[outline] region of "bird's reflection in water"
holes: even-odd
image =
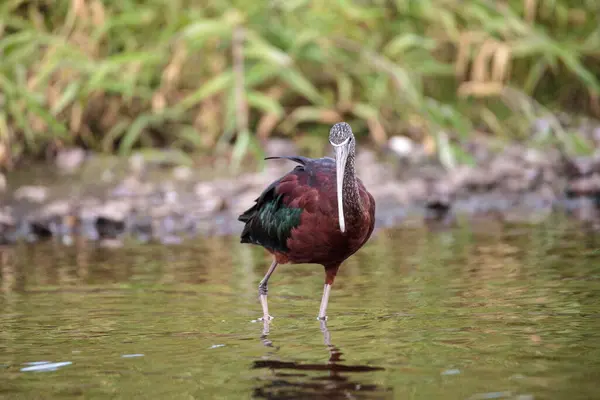
[[[253,397],[271,399],[385,399],[392,398],[392,392],[375,384],[358,381],[353,374],[371,372],[384,370],[384,368],[361,365],[342,365],[342,353],[339,348],[331,344],[331,336],[325,321],[320,321],[320,327],[323,334],[324,342],[329,352],[329,359],[327,363],[319,364],[312,364],[270,359],[263,359],[254,361],[252,369],[269,369],[273,372],[269,378],[259,380],[260,385],[254,389]],[[261,340],[264,345],[274,349],[268,356],[273,356],[277,349],[268,338],[269,332],[269,322],[264,321]]]

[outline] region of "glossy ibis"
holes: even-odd
[[[355,139],[350,126],[346,123],[337,123],[330,129],[329,140],[335,151],[335,159],[327,157],[315,159],[298,156],[269,157],[265,159],[289,159],[299,164],[291,171],[268,186],[256,200],[254,205],[239,216],[238,220],[245,223],[241,236],[241,243],[248,243],[262,246],[273,255],[273,262],[258,287],[259,296],[263,311],[263,320],[270,320],[267,301],[268,281],[278,264],[314,263],[323,265],[325,269],[325,284],[318,319],[325,320],[330,290],[341,263],[361,248],[371,236],[374,226],[375,200],[355,174]]]

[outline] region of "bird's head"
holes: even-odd
[[[334,124],[330,130],[329,139],[332,146],[337,147],[348,143],[355,138],[354,136],[350,125],[344,122]]]
[[[329,140],[335,151],[336,165],[336,173],[338,209],[339,223],[341,232],[345,232],[345,223],[343,207],[343,183],[347,160],[350,153],[354,152],[355,141],[353,133],[350,125],[344,122],[337,123],[330,129]]]

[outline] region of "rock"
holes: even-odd
[[[496,181],[511,177],[518,177],[522,175],[523,169],[523,165],[515,160],[510,159],[502,157],[498,157],[491,162],[490,167],[490,173]]]
[[[496,184],[496,177],[487,171],[466,166],[460,166],[455,169],[452,172],[449,179],[452,185],[458,190],[464,189],[477,192],[488,191],[492,189]]]
[[[201,206],[200,208],[203,213],[210,213],[223,210],[228,207],[224,194],[217,189],[217,186],[231,189],[232,185],[220,184],[216,184],[205,182],[200,182],[195,186],[194,191],[197,197],[202,200]],[[257,193],[256,197],[258,197]]]
[[[183,239],[181,235],[193,231],[197,228],[191,224],[191,220],[182,215],[172,213],[159,219],[155,219],[151,222],[153,234],[152,237],[160,243],[170,245],[182,243]]]
[[[134,153],[129,159],[129,164],[130,168],[134,174],[140,174],[144,171],[146,163],[144,158],[142,154],[138,153]]]
[[[103,171],[101,177],[101,181],[104,182],[109,183],[113,181],[115,176],[114,175],[113,171],[109,170],[111,169],[107,169]]]
[[[85,206],[82,205],[80,214],[81,224],[81,231],[89,238],[93,240],[100,238],[115,238],[125,232],[126,223],[132,211],[132,206],[128,201],[114,200],[101,204],[86,198]]]
[[[567,202],[567,209],[569,213],[579,220],[583,222],[592,222],[600,220],[600,210],[597,205],[596,198],[589,196],[580,196]]]
[[[73,207],[72,207],[71,203],[67,200],[56,200],[42,207],[40,211],[37,213],[40,217],[44,219],[49,218],[56,216],[62,217],[68,215],[71,211]]]
[[[525,185],[525,190],[531,190],[535,189],[541,185],[544,181],[544,176],[542,168],[535,168],[531,167],[525,169],[523,174],[523,178]]]
[[[428,196],[425,201],[425,220],[431,220],[440,221],[445,220],[452,207],[454,200],[454,195],[453,188],[449,182],[445,181],[437,181],[431,185]]]
[[[216,183],[207,182],[207,184],[220,187],[218,188],[229,187],[234,187],[239,189],[236,191],[232,190],[231,193],[238,192],[238,193],[247,190],[251,190],[258,191],[258,193],[262,192],[271,182],[279,178],[291,170],[286,165],[285,169],[266,168],[263,173],[252,173],[246,174],[236,182],[217,181]]]
[[[0,209],[0,224],[5,225],[13,225],[14,227],[15,222],[14,218],[11,214],[11,211],[9,207],[5,207]]]
[[[146,150],[135,152],[129,159],[129,165],[132,172],[137,175],[145,173],[150,167],[167,168],[173,168],[180,165],[186,164],[190,164],[191,160],[181,151],[170,149],[146,149]]]
[[[600,173],[600,156],[598,155],[592,156],[594,157],[584,156],[569,158],[563,157],[562,162],[562,169],[564,173],[568,179],[574,179],[584,177],[588,177],[595,173]]]
[[[148,211],[149,216],[154,220],[159,220],[165,218],[173,213],[174,211],[173,207],[169,205],[165,204],[160,204],[162,205],[158,205],[151,207]]]
[[[56,222],[55,220],[50,220],[46,221],[31,221],[31,233],[38,239],[47,239],[51,237],[57,230],[55,226]]]
[[[152,239],[153,235],[153,228],[152,219],[148,216],[133,216],[130,222],[130,226],[129,230],[134,237],[141,242],[148,242]]]
[[[369,190],[372,194],[377,204],[384,204],[387,206],[385,207],[402,205],[407,206],[416,201],[423,201],[427,196],[426,186],[423,180],[414,178],[402,183],[398,182],[391,182],[384,185],[378,185],[369,187]]]
[[[118,185],[112,190],[111,195],[118,197],[128,197],[145,196],[150,194],[154,189],[154,185],[148,182],[144,182],[135,176],[130,176],[126,178]]]
[[[176,180],[182,181],[186,181],[192,178],[192,170],[190,167],[184,166],[178,166],[174,168],[172,172],[173,176]]]
[[[14,218],[11,214],[9,209],[6,206],[4,209],[0,209],[0,245],[8,244],[14,241],[14,233],[16,222]]]
[[[112,238],[105,238],[101,240],[100,239],[99,245],[100,247],[114,249],[123,247],[123,242],[120,240]]]
[[[552,125],[549,119],[547,118],[537,118],[533,123],[532,129],[534,133],[538,134],[549,135],[552,129]]]
[[[600,126],[596,127],[595,127],[592,132],[592,137],[597,146],[599,146],[600,144]]]
[[[79,168],[84,161],[86,157],[86,153],[83,149],[79,148],[67,148],[59,151],[56,157],[56,164],[59,169],[65,172],[72,172]]]
[[[125,222],[123,221],[109,219],[105,217],[101,216],[96,219],[96,229],[100,238],[104,239],[106,238],[115,239],[123,233],[125,229]]]
[[[427,188],[426,184],[423,180],[418,178],[408,180],[405,184],[405,188],[406,192],[410,195],[410,197],[413,201],[417,201],[421,200],[425,198],[427,194]]]
[[[401,158],[409,158],[416,151],[417,145],[409,138],[405,136],[392,136],[388,141],[388,148],[395,154]]]
[[[103,204],[102,207],[97,210],[99,219],[101,217],[107,219],[107,220],[118,221],[120,222],[125,220],[131,212],[131,204],[125,201],[113,200],[115,201],[109,201]]]
[[[475,137],[468,141],[464,147],[467,153],[472,155],[476,162],[481,165],[487,162],[492,156],[490,149],[490,139],[481,135],[476,135]]]
[[[92,219],[81,219],[79,230],[80,234],[85,237],[89,240],[94,241],[99,240],[100,236],[96,226],[96,219],[90,220]]]
[[[255,200],[259,197],[259,193],[248,191],[233,199],[230,203],[230,207],[231,213],[235,215],[236,217],[255,204]]]
[[[77,211],[73,205],[68,200],[57,200],[32,213],[30,218],[31,222],[31,232],[38,238],[47,238],[53,236],[60,237],[68,241],[68,238],[75,234],[79,225],[79,219]]]
[[[551,161],[548,153],[544,153],[539,150],[535,149],[527,149],[524,154],[524,161],[530,166],[541,166],[541,165],[545,166],[550,165]]]
[[[596,164],[595,160],[591,157],[577,157],[572,160],[576,167],[578,171],[580,176],[588,176],[592,174],[595,170]]]
[[[579,196],[583,196],[600,195],[600,174],[595,174],[589,177],[584,177],[577,179],[575,179],[569,182],[566,191],[568,196],[572,197]]]
[[[166,236],[161,236],[159,240],[160,240],[161,244],[168,245],[177,245],[182,243],[184,241],[181,237],[173,235],[164,235]]]
[[[180,194],[172,181],[164,181],[160,186],[156,194],[160,196],[162,203],[170,205],[175,206],[179,205],[179,200]]]
[[[15,192],[13,197],[17,200],[24,200],[36,203],[42,203],[47,199],[48,195],[48,188],[44,186],[20,186]]]
[[[195,185],[194,190],[195,193],[197,197],[202,198],[211,197],[215,196],[215,197],[219,196],[218,193],[217,188],[215,184],[211,182],[200,182]]]
[[[375,152],[368,150],[361,150],[356,157],[356,168],[357,174],[364,184],[368,187],[375,185],[386,183],[394,179],[395,172],[394,169],[380,163],[377,160]]]

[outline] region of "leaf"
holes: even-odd
[[[387,44],[383,50],[383,53],[390,57],[395,57],[407,51],[408,49],[413,48],[424,49],[430,51],[436,47],[435,40],[422,37],[412,33],[407,33],[396,37]]]
[[[8,52],[11,46],[20,47],[27,44],[31,44],[34,40],[40,36],[34,31],[22,31],[3,37],[0,41],[0,52],[5,58],[5,52]]]
[[[177,135],[178,141],[182,141],[184,145],[191,145],[194,149],[199,149],[205,146],[202,140],[202,134],[196,129],[190,125],[184,125],[179,127]]]
[[[261,110],[265,113],[273,114],[279,117],[283,116],[284,112],[283,108],[276,100],[257,91],[252,91],[245,94],[249,105]]]
[[[40,104],[30,96],[26,94],[25,98],[27,99],[27,106],[28,110],[32,112],[42,119],[48,126],[52,133],[63,137],[67,134],[67,130],[63,123],[57,121],[55,117],[50,113],[48,111],[45,107]]]
[[[244,49],[244,54],[249,58],[256,58],[276,65],[280,67],[289,67],[294,62],[288,54],[265,41],[256,34],[248,34],[247,38],[248,40]]]
[[[79,92],[81,86],[79,82],[75,81],[68,84],[59,100],[56,103],[50,112],[54,115],[56,115],[63,111],[67,105],[71,103],[77,96]]]
[[[448,134],[443,131],[439,131],[436,136],[437,140],[438,156],[441,163],[446,169],[451,170],[456,167],[456,162],[454,152],[452,147],[449,141]]]
[[[566,56],[566,54],[562,59],[566,66],[574,72],[587,86],[591,86],[587,89],[595,95],[600,94],[600,87],[595,75],[585,68],[583,66],[576,58],[570,55]]]
[[[258,63],[249,68],[245,72],[245,85],[247,89],[263,84],[276,75],[280,68],[275,65],[262,63]]]
[[[238,133],[237,139],[234,145],[232,153],[232,165],[233,169],[237,172],[241,164],[242,159],[246,154],[248,150],[250,143],[250,133],[246,130]]]
[[[315,122],[330,123],[341,120],[341,116],[333,110],[327,109],[322,109],[306,106],[308,107],[299,107],[290,115],[290,119],[297,123],[304,122]]]
[[[10,130],[7,120],[8,122],[7,114],[4,112],[0,112],[0,147],[2,143],[9,143],[11,137]],[[0,158],[0,165],[2,160]]]
[[[23,130],[25,141],[28,146],[32,148],[36,148],[35,136],[31,128],[26,120],[23,110],[16,106],[15,102],[8,102],[8,106],[9,114],[15,121],[17,126]]]
[[[371,106],[367,104],[362,103],[358,103],[353,105],[352,110],[353,113],[360,118],[367,120],[370,119],[378,119],[378,110]]]
[[[279,76],[293,89],[311,101],[314,105],[321,105],[324,103],[324,99],[310,81],[301,74],[295,70],[291,68],[284,68],[279,71]]]
[[[569,146],[576,155],[581,155],[590,156],[594,150],[594,146],[587,141],[580,133],[574,132],[576,133],[570,133],[566,135],[571,145]]]
[[[353,86],[351,78],[345,73],[341,72],[336,77],[338,92],[338,104],[349,106],[352,101],[352,86]]]
[[[217,20],[205,20],[193,22],[185,27],[181,32],[182,37],[196,47],[200,47],[209,39],[219,37],[231,36],[233,27],[224,20],[219,19]]]
[[[92,39],[95,41],[99,40],[102,36],[113,30],[117,31],[120,28],[150,25],[156,17],[156,12],[146,7],[147,8],[141,9],[137,8],[133,11],[129,12],[121,12],[112,16],[107,21],[92,32]]]
[[[112,126],[110,130],[102,137],[101,145],[103,150],[107,152],[111,150],[113,145],[127,130],[128,125],[130,125],[131,121],[124,119],[118,122]]]
[[[137,117],[130,126],[126,133],[125,133],[119,146],[119,153],[122,155],[128,154],[139,139],[145,129],[152,125],[165,120],[169,117],[165,114],[154,114],[144,113]]]
[[[543,77],[547,69],[547,63],[543,60],[537,60],[534,64],[530,69],[524,84],[523,85],[523,91],[529,94],[533,93],[539,83]]]
[[[181,100],[176,106],[177,112],[182,112],[194,106],[205,99],[225,90],[230,88],[233,83],[233,74],[231,70],[227,70],[209,80],[203,84],[193,92]]]
[[[305,122],[316,122],[326,124],[330,124],[338,122],[342,120],[341,115],[334,110],[324,108],[320,108],[308,106],[303,106],[295,109],[288,117],[281,128],[285,132],[290,132],[297,124]]]

